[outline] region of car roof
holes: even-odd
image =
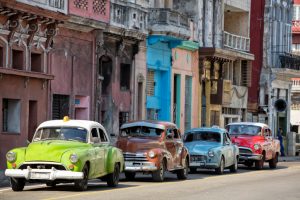
[[[170,122],[163,121],[151,120],[143,120],[141,121],[134,121],[126,123],[121,126],[121,129],[137,126],[143,126],[156,128],[165,130],[164,129],[167,127],[171,126],[176,127],[176,125],[174,123]]]
[[[227,125],[250,125],[262,127],[268,127],[268,125],[263,123],[253,122],[233,122],[235,123],[230,123]]]
[[[99,127],[105,130],[103,126],[99,123],[94,121],[84,120],[70,120],[66,121],[62,120],[51,120],[41,123],[38,127],[38,128],[49,127],[79,127],[84,128],[88,130],[89,130],[93,127]]]
[[[226,130],[222,128],[216,127],[202,127],[198,128],[194,128],[187,131],[185,133],[196,131],[204,131],[202,132],[206,131],[215,132],[221,133],[226,132]]]

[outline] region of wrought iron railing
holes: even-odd
[[[21,3],[28,4],[34,6],[41,7],[48,10],[62,12],[62,13],[67,14],[68,10],[68,0],[44,0],[40,1],[24,0],[16,0],[19,2],[23,2]]]
[[[224,31],[224,46],[230,48],[237,50],[249,52],[250,50],[250,38],[237,35],[229,33],[229,32]]]

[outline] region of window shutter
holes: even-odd
[[[154,70],[148,70],[147,77],[147,96],[154,96],[155,93],[154,89],[155,89],[154,74]]]
[[[252,66],[249,61],[243,60],[241,65],[242,69],[241,70],[242,82],[242,86],[250,87],[251,85],[251,78],[252,70]]]

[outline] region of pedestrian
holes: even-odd
[[[280,148],[281,156],[285,156],[284,150],[283,139],[283,134],[282,136],[283,132],[283,130],[284,129],[280,128],[278,130],[278,138],[280,142]]]

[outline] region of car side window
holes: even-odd
[[[227,142],[231,143],[230,137],[227,131],[225,134]]]
[[[99,143],[100,141],[100,140],[97,129],[96,128],[92,128],[91,133],[91,141],[94,143]]]
[[[264,136],[266,137],[270,137],[271,135],[270,129],[266,128],[264,130]]]
[[[100,138],[101,142],[108,142],[108,140],[104,131],[100,128],[98,128],[99,134],[100,134]]]

